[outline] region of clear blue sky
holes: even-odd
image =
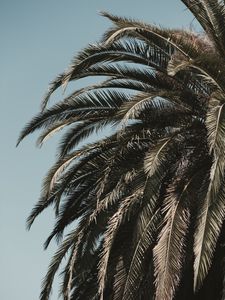
[[[99,39],[101,35],[110,24],[107,20],[97,14],[102,9],[121,16],[131,16],[150,23],[159,24],[170,27],[188,27],[193,19],[179,0],[64,0],[19,0],[0,0],[0,88],[1,110],[0,114],[1,146],[1,171],[0,175],[1,193],[0,226],[1,245],[0,250],[0,300],[38,300],[41,281],[47,269],[49,260],[55,248],[54,242],[47,251],[43,251],[42,245],[53,224],[53,214],[49,211],[40,216],[28,233],[25,228],[25,220],[38,197],[41,186],[41,181],[48,168],[54,161],[57,138],[49,142],[40,150],[35,147],[36,134],[28,138],[18,148],[14,148],[20,130],[24,125],[39,109],[40,100],[45,92],[48,84],[56,75],[67,67],[73,55],[81,48]],[[57,300],[57,293],[52,293],[52,299]]]

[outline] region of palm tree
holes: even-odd
[[[66,256],[66,264],[62,274],[61,294],[64,300],[79,300],[94,299],[118,300],[221,299],[225,297],[224,271],[225,245],[224,227],[225,211],[225,154],[225,62],[225,1],[211,0],[182,1],[200,23],[204,32],[200,34],[190,31],[166,29],[105,13],[101,14],[111,20],[114,25],[104,35],[101,42],[87,47],[74,58],[69,70],[61,74],[53,81],[43,102],[41,110],[22,131],[19,141],[36,130],[43,129],[37,142],[39,146],[54,133],[64,128],[58,151],[57,161],[49,171],[44,181],[41,197],[28,218],[28,228],[43,210],[53,204],[56,215],[55,227],[44,244],[46,248],[54,237],[60,245],[53,257],[43,283],[40,300],[49,299],[54,276]],[[49,97],[61,85],[64,89],[68,83],[86,77],[102,76],[104,81],[91,84],[75,91],[60,102],[49,107]],[[106,137],[90,142],[87,137],[104,130]],[[68,225],[73,229],[64,236],[64,232]]]

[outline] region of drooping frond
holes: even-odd
[[[99,263],[99,291],[100,299],[103,300],[103,293],[104,293],[107,269],[107,266],[109,258],[110,251],[117,231],[119,226],[120,226],[121,222],[123,222],[126,216],[129,212],[129,210],[134,203],[134,202],[139,200],[137,199],[142,196],[143,190],[141,187],[140,190],[124,199],[120,206],[118,210],[112,217],[109,221],[108,225],[108,229],[106,231],[104,238],[103,250]]]
[[[67,238],[61,245],[53,257],[49,267],[48,273],[46,275],[45,279],[43,280],[42,289],[40,296],[40,300],[48,299],[50,294],[55,274],[59,267],[65,255],[69,250],[78,237],[79,230],[79,226],[72,232],[71,232]]]
[[[60,122],[57,122],[51,126],[50,126],[44,130],[42,134],[41,134],[37,140],[36,145],[40,147],[42,146],[44,142],[45,142],[53,135],[64,128],[65,127],[69,125],[74,122],[74,119],[72,118],[69,120],[64,120]]]
[[[224,185],[224,180],[219,190],[216,195],[213,193],[213,189],[216,166],[215,167],[216,162],[214,162],[212,166],[210,176],[208,189],[205,197],[201,200],[199,209],[200,213],[197,219],[194,247],[195,258],[194,267],[194,291],[198,290],[201,286],[208,272],[212,262],[213,256],[216,246],[217,241],[220,233],[221,227],[224,221],[225,217],[225,208]]]
[[[176,136],[176,132],[175,132],[159,141],[158,142],[154,147],[150,148],[149,152],[147,152],[145,160],[144,165],[145,170],[148,175],[149,176],[153,176],[156,172],[160,172],[161,174],[166,171],[168,160],[168,153],[171,157],[171,151],[169,151],[171,146],[173,147],[174,145],[174,137]],[[160,167],[161,165],[161,169],[160,171]]]
[[[125,300],[126,299],[136,299],[135,297],[139,287],[140,279],[143,275],[143,262],[144,262],[143,258],[149,250],[153,243],[157,231],[158,223],[159,225],[160,214],[159,210],[153,213],[152,212],[152,203],[147,204],[140,216],[140,227],[139,229],[141,232],[140,236],[138,236],[134,249],[125,282],[121,299]],[[152,202],[152,197],[147,201]]]
[[[185,252],[185,244],[190,220],[189,195],[191,189],[193,189],[192,184],[195,179],[196,173],[194,173],[191,177],[186,179],[174,178],[174,182],[168,187],[167,194],[163,204],[162,211],[164,215],[164,223],[157,243],[153,251],[155,265],[156,285],[156,299],[172,299],[181,279],[182,265]]]
[[[210,99],[208,112],[207,113],[206,124],[208,132],[208,141],[210,149],[210,152],[212,152],[217,156],[218,156],[223,153],[224,145],[225,121],[225,105],[223,95],[221,95],[222,97],[221,96],[222,101],[219,101],[219,99],[213,98]]]
[[[97,116],[99,117],[102,112],[107,114],[112,111],[117,109],[117,107],[121,105],[123,101],[128,101],[129,97],[127,94],[119,93],[120,92],[93,91],[93,92],[70,99],[70,101],[66,102],[63,101],[59,104],[54,105],[53,107],[40,113],[35,117],[33,118],[31,122],[27,124],[21,133],[18,140],[18,144],[29,134],[40,128],[51,126],[56,122],[60,121],[67,120],[72,117],[78,121],[85,119],[85,117],[91,118]]]

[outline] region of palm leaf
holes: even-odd
[[[117,26],[105,34],[103,39],[106,44],[113,43],[122,37],[126,36],[130,36],[142,39],[146,42],[153,45],[157,46],[160,50],[170,54],[173,53],[173,49],[177,50],[185,56],[193,58],[199,55],[199,51],[204,51],[204,47],[203,44],[191,43],[190,42],[195,34],[186,31],[185,34],[178,29],[174,30],[165,29],[125,18],[118,17],[113,15],[106,12],[102,12],[101,14],[109,19]],[[170,48],[167,48],[169,44]]]
[[[68,120],[64,120],[60,122],[57,122],[51,126],[45,129],[39,137],[36,143],[37,146],[41,147],[45,141],[46,141],[56,133],[61,130],[65,127],[76,121],[72,118]]]
[[[80,227],[78,226],[75,230],[71,232],[68,236],[63,242],[53,257],[51,263],[50,263],[48,271],[43,281],[42,288],[40,296],[40,300],[48,300],[50,295],[53,282],[55,274],[57,271],[65,255],[69,250],[78,237],[79,236],[78,232],[79,234]]]
[[[177,134],[175,133],[157,142],[157,144],[148,151],[145,158],[144,165],[145,171],[150,177],[154,175],[157,171],[158,173],[160,169],[159,167],[165,165],[163,169],[164,171],[166,168],[166,164],[168,163],[167,156],[167,154],[173,141],[174,137]],[[163,173],[163,170],[162,172],[159,173]]]
[[[156,202],[157,197],[154,201],[152,198],[148,200],[152,203],[146,206],[141,213],[140,219],[144,219],[141,222],[141,234],[138,239],[135,246],[134,251],[132,254],[132,259],[130,263],[125,282],[122,295],[120,299],[128,300],[129,299],[136,299],[136,293],[139,287],[140,278],[143,276],[143,265],[144,261],[143,259],[146,255],[146,251],[152,246],[157,230],[158,221],[160,217],[160,213],[159,210],[152,214],[152,210],[153,202]]]
[[[208,141],[210,149],[210,152],[214,152],[216,156],[217,155],[220,155],[224,148],[224,144],[225,124],[225,104],[220,102],[219,100],[215,98],[211,98],[209,104],[209,108],[207,112],[206,125],[208,132]]]
[[[224,34],[223,29],[225,22],[225,14],[224,3],[220,2],[216,0],[203,0],[205,1],[198,0],[193,3],[187,0],[182,0],[182,1],[194,15],[210,38],[214,43],[216,47],[218,52],[222,55],[224,55]]]
[[[197,219],[196,230],[194,238],[194,252],[195,256],[194,269],[194,291],[198,290],[201,286],[208,272],[211,265],[217,241],[225,215],[224,181],[220,186],[219,190],[215,195],[214,191],[214,187],[216,175],[216,166],[218,162],[217,160],[212,164],[210,176],[210,180],[207,191],[206,197],[201,200]]]
[[[157,244],[153,250],[155,268],[156,284],[156,300],[166,300],[172,299],[180,281],[181,275],[182,261],[184,256],[185,240],[190,219],[190,213],[186,203],[189,186],[193,178],[191,178],[189,182],[184,186],[182,191],[178,194],[173,185],[169,188],[167,197],[165,198],[163,206],[163,213],[165,214],[164,221],[164,225],[159,236]]]
[[[99,263],[99,272],[98,276],[99,280],[99,291],[100,299],[103,300],[103,295],[105,287],[106,276],[107,272],[107,268],[110,252],[115,236],[120,225],[124,220],[126,216],[126,215],[131,207],[137,200],[142,194],[143,190],[144,189],[140,188],[139,191],[127,197],[122,201],[120,206],[116,213],[112,216],[108,222],[108,227],[105,233],[104,238],[103,249]]]

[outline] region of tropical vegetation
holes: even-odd
[[[37,216],[52,204],[56,215],[55,227],[45,242],[45,249],[54,237],[59,244],[58,249],[52,259],[42,287],[40,300],[49,299],[55,274],[66,257],[62,276],[61,295],[64,300],[116,300],[225,299],[225,237],[224,233],[225,205],[225,8],[224,0],[183,0],[184,5],[189,9],[202,27],[202,31],[198,33],[188,30],[162,28],[107,13],[101,13],[114,24],[103,36],[101,41],[82,50],[73,60],[69,69],[57,77],[52,83],[43,101],[41,110],[25,127],[21,133],[18,143],[25,137],[37,130],[42,130],[37,142],[40,146],[53,134],[62,129],[56,162],[49,171],[44,181],[40,199],[32,210],[27,222],[29,229]],[[76,90],[60,102],[50,105],[49,98],[59,87],[66,88],[67,84],[86,77],[94,78],[90,84]],[[91,142],[89,138],[97,133],[100,137]],[[99,75],[102,81],[97,80]]]

